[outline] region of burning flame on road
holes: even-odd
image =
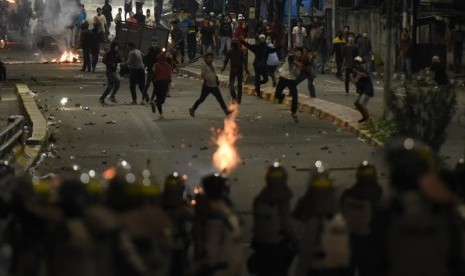
[[[240,160],[235,144],[239,137],[239,131],[238,126],[235,120],[238,114],[238,105],[233,103],[230,107],[230,109],[232,112],[229,116],[224,119],[224,130],[218,129],[214,132],[213,141],[218,147],[216,151],[213,156],[213,162],[215,167],[219,172],[230,173],[231,170],[237,166]]]
[[[64,51],[60,58],[58,59],[52,59],[51,62],[54,63],[80,63],[79,56],[77,53],[73,53],[70,49],[70,51]]]

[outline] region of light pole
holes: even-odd
[[[390,112],[388,104],[390,97],[389,93],[392,93],[391,89],[392,89],[391,83],[392,79],[393,64],[392,63],[393,39],[394,31],[393,33],[394,23],[395,7],[392,1],[386,1],[386,33],[385,31],[386,38],[386,47],[384,67],[384,92],[383,96],[384,108],[384,118],[388,117]]]
[[[288,50],[291,50],[292,46],[292,34],[291,25],[292,7],[292,0],[287,0],[288,2]]]

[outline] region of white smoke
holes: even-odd
[[[70,45],[71,31],[70,26],[74,26],[77,17],[80,11],[79,4],[75,1],[71,0],[46,0],[44,13],[42,18],[46,31],[44,35],[48,35],[52,36],[55,40],[60,51],[63,51],[68,49]]]

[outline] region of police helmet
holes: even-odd
[[[329,170],[325,168],[323,162],[318,160],[317,162],[316,160],[314,167],[311,172],[310,177],[309,184],[310,188],[319,189],[328,189],[333,188],[333,181],[330,177]]]
[[[202,178],[202,184],[203,190],[205,194],[208,198],[215,199],[219,199],[223,198],[228,188],[227,183],[227,179],[224,175],[217,173],[213,174],[211,174],[206,176]]]
[[[377,174],[376,167],[372,164],[365,160],[359,165],[357,169],[356,174],[357,181],[366,181],[364,182],[372,181],[376,181],[377,179]]]
[[[398,190],[401,191],[417,189],[417,182],[425,173],[437,171],[437,158],[431,148],[423,143],[410,138],[394,140],[393,142],[386,147],[386,160],[390,170],[390,177],[391,185]]]
[[[269,167],[266,173],[265,178],[267,183],[270,184],[285,184],[287,180],[288,175],[287,172],[283,166],[282,166],[277,162],[274,163],[274,164]]]

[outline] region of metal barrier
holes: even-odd
[[[23,129],[25,122],[24,117],[19,115],[17,115],[8,117],[8,125],[0,134],[0,158],[4,157],[16,144],[19,141],[23,140],[22,134],[23,136]]]

